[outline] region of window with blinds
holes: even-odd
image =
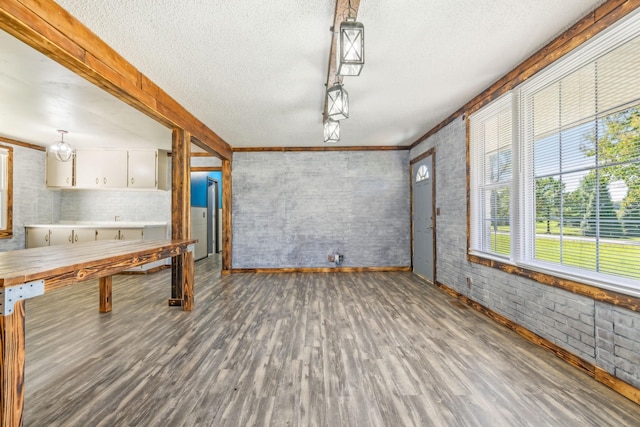
[[[636,13],[544,70],[514,90],[513,94],[486,106],[470,117],[471,207],[471,251],[497,256],[509,256],[514,263],[609,288],[640,294],[640,13]]]
[[[7,149],[0,147],[0,230],[7,228],[8,218],[8,165],[9,153]]]
[[[471,196],[474,209],[472,231],[472,248],[478,251],[509,258],[511,254],[511,191],[513,174],[512,153],[512,96],[507,94],[470,117],[471,144],[470,148],[473,161],[471,182],[474,189]]]

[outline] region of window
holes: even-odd
[[[12,237],[12,180],[13,152],[11,147],[0,146],[0,238],[8,238]]]
[[[470,117],[471,205],[471,253],[493,257],[500,257],[516,264],[640,296],[640,154],[640,14],[636,14],[622,24],[614,27],[546,69],[513,91],[483,108]],[[518,118],[511,123],[509,117]]]
[[[476,190],[472,192],[473,221],[472,247],[487,253],[503,257],[511,257],[511,192],[513,171],[512,164],[512,96],[508,95],[499,99],[470,118],[471,146],[472,169],[471,186]]]
[[[429,174],[428,169],[426,165],[421,165],[418,169],[416,176],[416,182],[421,182],[421,181],[429,179]]]

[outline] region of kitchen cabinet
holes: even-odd
[[[168,173],[168,152],[164,150],[151,150],[137,149],[135,150],[128,150],[128,171],[127,186],[131,188],[152,189],[156,188],[166,190],[169,188]]]
[[[79,243],[96,240],[95,229],[66,227],[54,227],[50,229],[49,246],[64,244],[68,244]]]
[[[26,227],[26,248],[30,248],[41,247],[50,245],[50,232],[49,228],[39,227]]]
[[[96,240],[140,240],[144,238],[144,228],[124,228],[120,229],[116,228],[99,228],[95,230],[96,232]]]
[[[63,162],[57,160],[54,153],[47,152],[46,163],[46,185],[49,187],[73,187],[73,161]]]
[[[127,150],[93,150],[77,149],[75,157],[75,188],[122,188],[127,186]]]

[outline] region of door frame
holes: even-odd
[[[207,236],[208,240],[207,245],[207,252],[215,254],[219,253],[219,210],[219,181],[207,175],[207,211],[210,216],[207,226]],[[213,187],[214,200],[210,200],[210,187]],[[209,252],[209,247],[211,245],[213,251]],[[209,239],[211,236],[211,242]]]
[[[433,222],[432,235],[433,247],[432,251],[433,257],[433,285],[437,284],[437,261],[436,242],[437,216],[438,210],[436,207],[436,154],[435,147],[433,147],[410,161],[409,173],[410,185],[410,216],[411,248],[411,270],[414,271],[414,208],[413,210],[414,202],[414,165],[428,157],[431,156],[432,188],[432,214]]]

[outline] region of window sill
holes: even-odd
[[[492,258],[482,255],[467,253],[467,261],[488,267],[495,268],[510,274],[514,274],[519,276],[528,278],[544,285],[555,287],[599,301],[622,307],[636,312],[640,312],[640,297],[601,287],[577,281],[576,279],[562,277],[545,271],[522,267],[504,259]]]

